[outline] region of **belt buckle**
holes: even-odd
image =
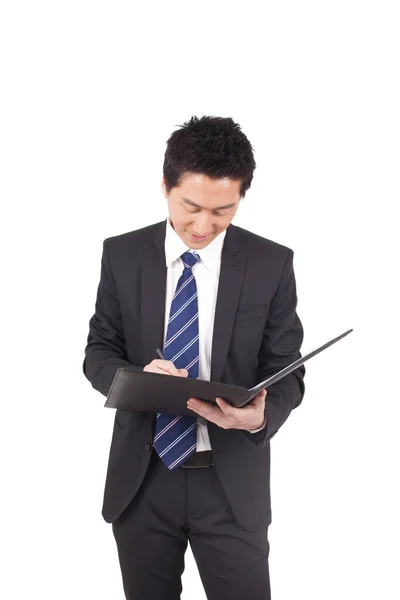
[[[214,459],[212,454],[211,451],[207,451],[207,456],[208,462],[205,464],[192,464],[188,464],[182,463],[181,466],[183,468],[197,469],[202,468],[206,468],[211,467],[215,465]],[[195,457],[196,457],[196,452],[195,454],[191,456],[188,460],[189,461]],[[203,452],[201,452],[197,454],[203,454]]]

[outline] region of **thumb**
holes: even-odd
[[[179,371],[181,375],[182,376],[184,377],[188,377],[188,371],[185,369],[179,369]]]
[[[264,389],[260,391],[255,398],[256,401],[261,402],[265,399],[267,394],[267,390],[265,389]]]

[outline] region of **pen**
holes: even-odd
[[[156,351],[158,355],[162,360],[166,360],[166,359],[162,351],[158,348],[157,347]]]

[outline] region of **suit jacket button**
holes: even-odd
[[[152,444],[150,443],[146,443],[145,449],[148,451],[151,451],[152,447]]]

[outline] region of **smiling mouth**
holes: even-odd
[[[190,234],[193,238],[201,240],[208,238],[210,234],[205,235],[203,236],[199,236],[195,234]]]

